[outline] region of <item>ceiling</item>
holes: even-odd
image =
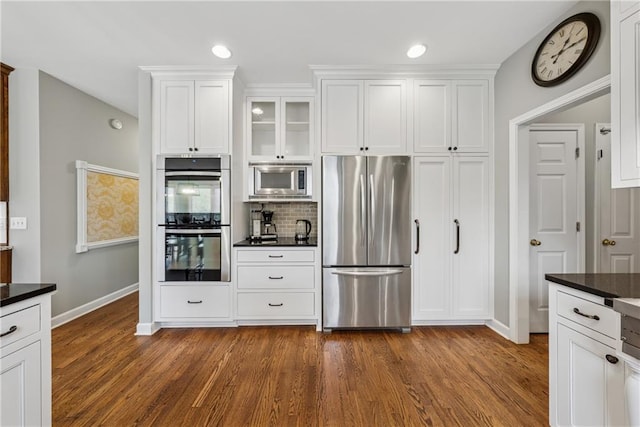
[[[11,66],[37,68],[130,114],[137,116],[137,67],[153,65],[185,65],[238,66],[237,76],[247,85],[283,83],[312,84],[312,75],[308,65],[350,65],[369,66],[417,64],[474,65],[500,64],[577,2],[565,0],[547,1],[288,1],[199,1],[195,2],[177,1],[98,1],[42,2],[1,0],[1,61]],[[409,46],[418,42],[428,45],[427,54],[416,60],[407,59],[405,53]],[[212,56],[210,48],[217,43],[226,44],[233,52],[232,59],[224,60]]]

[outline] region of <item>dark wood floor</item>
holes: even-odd
[[[169,426],[470,426],[548,426],[547,336],[534,335],[530,345],[515,345],[484,327],[418,327],[409,334],[394,332],[335,332],[326,336],[310,327],[254,327],[199,329],[164,329],[150,337],[134,337],[138,313],[136,293],[53,330],[53,421],[55,426],[125,426],[138,425]]]

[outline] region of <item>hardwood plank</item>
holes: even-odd
[[[546,335],[533,335],[530,345],[515,345],[484,327],[419,327],[406,334],[390,331],[337,331],[329,335],[318,333],[311,327],[268,327],[164,329],[149,337],[134,337],[137,318],[137,292],[53,330],[53,425],[91,426],[95,425],[186,426],[250,425],[295,426],[342,426],[346,425],[389,426],[427,425],[432,426],[479,426],[548,425],[548,348]]]

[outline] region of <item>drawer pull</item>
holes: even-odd
[[[0,337],[4,337],[8,335],[17,331],[18,327],[15,325],[14,325],[10,327],[8,331],[1,334],[0,333]]]
[[[279,280],[283,279],[283,276],[279,276],[275,277],[273,276],[269,276],[267,277],[271,280]]]
[[[268,255],[269,258],[283,258],[283,255]]]
[[[283,306],[283,303],[275,304],[269,303],[267,304],[271,307],[279,307]]]
[[[605,357],[608,362],[612,364],[617,364],[619,360],[618,358],[612,355],[608,354]]]
[[[600,320],[600,317],[597,315],[590,315],[582,313],[578,308],[574,308],[573,311],[574,313],[584,317],[598,321]]]
[[[188,301],[187,300],[188,304],[200,304],[204,301],[201,300],[197,301],[193,301],[189,300]]]

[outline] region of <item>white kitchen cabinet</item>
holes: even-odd
[[[626,425],[634,427],[640,427],[640,360],[624,355],[624,385]]]
[[[232,110],[231,105],[231,80],[197,80],[165,78],[154,78],[154,99],[153,103],[154,115],[154,124],[159,140],[159,152],[166,154],[202,153],[207,154],[228,154],[230,150]]]
[[[549,340],[550,426],[618,426],[627,425],[626,420],[624,398],[624,375],[625,365],[615,351],[620,332],[619,325],[619,315],[604,304],[604,298],[589,294],[566,287],[549,283],[549,305],[550,325]]]
[[[236,285],[237,317],[239,324],[314,324],[319,327],[320,300],[318,292],[319,284],[317,277],[319,268],[317,264],[317,248],[280,247],[257,247],[249,248],[236,248]]]
[[[442,153],[447,152],[470,153],[488,153],[490,144],[490,133],[489,129],[491,119],[489,103],[489,82],[485,80],[415,80],[414,85],[414,151],[418,153]]]
[[[633,187],[640,187],[640,81],[638,77],[640,73],[640,1],[611,1],[611,8],[611,121],[612,125],[611,140],[612,166],[612,188]]]
[[[204,321],[231,321],[232,313],[232,297],[230,285],[209,284],[186,285],[182,284],[172,285],[167,284],[159,286],[159,311],[157,321],[190,322],[195,320]]]
[[[246,101],[247,111],[247,149],[249,161],[282,161],[286,162],[297,161],[313,161],[312,138],[314,132],[313,123],[314,111],[313,113],[314,97],[248,97]]]
[[[3,335],[0,339],[0,416],[0,426],[24,426],[51,425],[51,321],[50,294],[45,294],[0,308],[0,331]]]
[[[322,80],[322,99],[321,140],[322,152],[326,154],[405,154],[407,150],[407,101],[405,80]]]
[[[489,184],[489,159],[485,156],[435,156],[415,157],[414,162],[414,216],[419,222],[419,252],[414,256],[413,321],[459,321],[489,319],[490,315],[489,259],[490,245],[489,213],[490,209]]]

